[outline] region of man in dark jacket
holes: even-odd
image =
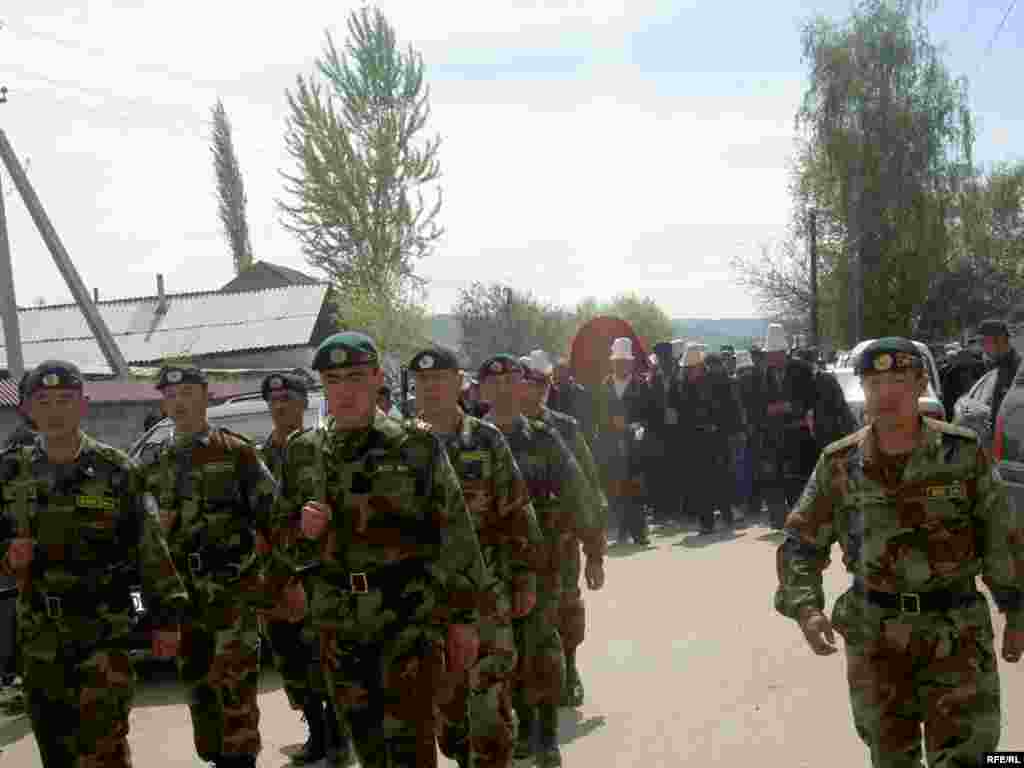
[[[1021,356],[1010,346],[1009,329],[1005,322],[993,318],[982,323],[978,330],[983,338],[983,346],[985,354],[998,370],[997,379],[993,395],[989,427],[990,434],[994,434],[994,425],[1001,403],[1012,383],[1021,362]]]
[[[662,522],[679,518],[679,485],[675,467],[680,459],[678,452],[679,415],[678,390],[676,375],[677,369],[670,342],[660,342],[653,347],[658,360],[658,367],[650,381],[651,407],[649,417],[649,433],[644,440],[650,443],[647,458],[648,497],[652,503],[654,518]]]
[[[559,359],[554,368],[552,384],[549,391],[546,404],[548,408],[571,416],[579,422],[588,441],[594,441],[596,425],[593,400],[585,388],[576,382],[572,375],[568,360],[564,357]]]

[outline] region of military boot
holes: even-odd
[[[545,703],[538,706],[539,735],[536,766],[540,768],[560,768],[562,761],[557,738],[558,734],[558,709],[553,703]]]
[[[303,704],[303,717],[307,724],[309,731],[309,737],[302,749],[290,758],[295,765],[304,765],[322,760],[326,755],[324,701],[316,695],[307,697]]]
[[[326,723],[327,757],[327,765],[333,768],[345,768],[355,764],[356,760],[354,751],[351,742],[349,730],[346,722],[340,723],[329,703],[324,708],[324,715]]]

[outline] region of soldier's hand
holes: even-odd
[[[305,616],[307,608],[307,598],[303,583],[298,581],[293,584],[288,585],[285,589],[283,597],[285,605],[285,610],[286,620],[290,623],[294,623],[301,622]]]
[[[1015,631],[1007,627],[1004,631],[1004,635],[1002,651],[1002,656],[1004,660],[1010,663],[1016,663],[1020,661],[1022,653],[1024,653],[1024,631]]]
[[[179,652],[181,637],[179,628],[175,628],[170,630],[154,630],[152,633],[152,651],[155,658],[162,659],[167,659],[176,657]]]
[[[603,561],[599,560],[588,559],[585,566],[585,577],[588,588],[593,591],[601,590],[605,582],[605,575],[603,565]]]
[[[479,639],[475,626],[458,624],[449,626],[446,647],[446,652],[449,669],[453,672],[460,674],[469,670],[477,660],[479,652]]]
[[[33,560],[34,554],[34,540],[29,538],[16,538],[10,541],[7,556],[8,565],[12,571],[22,571],[30,566]]]
[[[536,604],[536,592],[532,591],[520,590],[513,594],[512,614],[513,618],[520,618],[526,616],[532,611]]]
[[[173,509],[166,509],[161,507],[159,511],[159,516],[161,528],[165,534],[169,533],[175,522],[177,517],[177,511]]]
[[[809,645],[815,654],[822,656],[834,654],[837,650],[833,628],[828,618],[820,612],[815,611],[801,621],[800,626]]]
[[[331,514],[331,508],[322,502],[314,501],[308,501],[302,509],[301,526],[302,533],[307,539],[316,540],[322,536],[327,527]]]

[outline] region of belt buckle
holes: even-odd
[[[45,595],[45,607],[47,617],[54,620],[63,618],[62,605],[61,597]]]
[[[368,581],[366,573],[361,572],[359,573],[350,573],[350,587],[352,592],[356,594],[365,594],[369,592]]]
[[[189,570],[194,575],[198,574],[201,570],[202,566],[202,561],[200,553],[189,553],[187,561]]]
[[[920,595],[916,593],[899,593],[900,612],[912,615],[918,615],[921,613],[920,600]]]

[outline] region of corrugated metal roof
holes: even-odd
[[[15,381],[6,378],[0,380],[0,407],[16,407],[19,403],[18,385]]]
[[[309,344],[329,287],[324,283],[231,293],[209,292],[166,295],[167,312],[157,315],[158,296],[100,301],[97,306],[127,361],[134,365],[154,362],[170,356],[196,356],[246,350],[290,347]],[[86,373],[109,373],[110,369],[90,332],[83,314],[76,304],[19,309],[19,321],[26,369],[53,357],[73,360]],[[6,348],[0,344],[0,368],[6,367]]]

